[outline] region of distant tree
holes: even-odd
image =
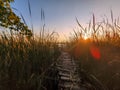
[[[28,29],[28,25],[27,27],[22,21],[21,23],[21,20],[12,10],[10,6],[10,3],[15,1],[13,0],[0,0],[0,26],[7,28],[9,28],[11,30],[17,31],[24,35],[27,35],[32,36],[32,33],[30,29]]]

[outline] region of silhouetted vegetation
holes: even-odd
[[[10,6],[10,2],[13,2],[15,0],[0,0],[0,26],[7,28],[10,28],[8,29],[12,31],[10,32],[15,31],[17,31],[17,33],[20,33],[25,35],[32,36],[32,33],[30,29],[28,29],[28,26],[21,22],[21,20],[12,10]]]
[[[70,37],[70,41],[68,42],[68,46],[70,54],[71,54],[79,65],[80,71],[80,75],[81,75],[86,78],[86,79],[88,82],[93,84],[96,88],[95,90],[99,90],[99,88],[103,87],[105,90],[119,90],[120,88],[119,83],[120,85],[120,74],[119,70],[120,66],[120,56],[119,58],[120,52],[120,29],[119,25],[120,25],[119,19],[117,19],[113,18],[113,14],[111,10],[111,21],[107,18],[103,18],[103,21],[101,21],[97,22],[93,13],[93,16],[92,23],[91,20],[87,27],[82,26],[76,18],[76,20],[79,27],[79,30],[75,31],[74,29],[74,33],[73,36]],[[101,86],[100,85],[98,89],[97,85],[95,83],[99,83]],[[84,40],[85,35],[89,38],[85,39]],[[83,75],[85,75],[89,78],[87,78]],[[92,82],[90,81],[91,79],[92,81]],[[100,90],[104,90],[102,89],[100,89]],[[87,74],[82,74],[85,73]]]
[[[46,79],[47,77],[50,78],[55,78],[54,75],[55,77],[57,71],[56,70],[55,71],[53,66],[57,59],[60,53],[57,43],[58,34],[54,32],[48,33],[45,30],[45,28],[41,29],[40,34],[39,36],[35,36],[35,34],[33,38],[33,34],[32,30],[28,29],[28,25],[27,27],[25,23],[26,22],[22,23],[20,18],[13,12],[10,6],[10,2],[14,1],[12,0],[0,0],[0,26],[4,28],[4,30],[0,35],[0,90],[43,90],[48,88],[52,90],[52,89],[55,83],[56,85],[55,81],[50,82],[51,79]],[[51,87],[47,86],[50,85],[51,85]]]

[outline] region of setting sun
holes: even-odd
[[[84,40],[87,40],[89,38],[87,34],[86,33],[83,37]]]
[[[85,41],[87,39],[89,38],[86,36],[84,36]]]
[[[120,9],[120,0],[0,0],[0,90],[120,90]]]

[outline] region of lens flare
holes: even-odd
[[[92,55],[95,59],[100,60],[100,56],[101,57],[99,48],[95,47],[96,46],[91,46],[90,49],[90,51]]]

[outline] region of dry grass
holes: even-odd
[[[57,41],[55,33],[47,33],[38,37],[32,38],[32,37],[28,39],[23,35],[18,34],[15,36],[8,34],[2,33],[0,39],[0,90],[39,90],[43,87],[41,82],[45,81],[44,80],[43,76],[45,75],[47,70],[50,68],[51,64],[55,62],[60,53],[57,45]]]
[[[119,70],[120,66],[120,29],[119,24],[120,26],[119,19],[115,19],[114,20],[112,10],[111,12],[111,21],[107,18],[103,18],[103,21],[97,22],[95,18],[95,16],[93,13],[92,23],[91,20],[87,27],[82,26],[79,22],[78,19],[76,19],[77,23],[80,28],[79,28],[78,32],[74,31],[74,33],[72,37],[70,38],[70,42],[68,42],[68,47],[71,54],[79,63],[80,68],[82,68],[87,74],[88,75],[92,75],[98,79],[95,83],[93,79],[93,85],[96,85],[97,81],[101,82],[105,90],[120,90],[120,74]],[[94,57],[91,52],[91,47],[94,47],[95,53],[96,55],[100,54],[100,57],[98,58]],[[84,36],[85,34],[89,36],[89,39],[85,40],[84,41]],[[97,90],[98,90],[98,88],[94,89]],[[102,90],[101,88],[100,90]]]

